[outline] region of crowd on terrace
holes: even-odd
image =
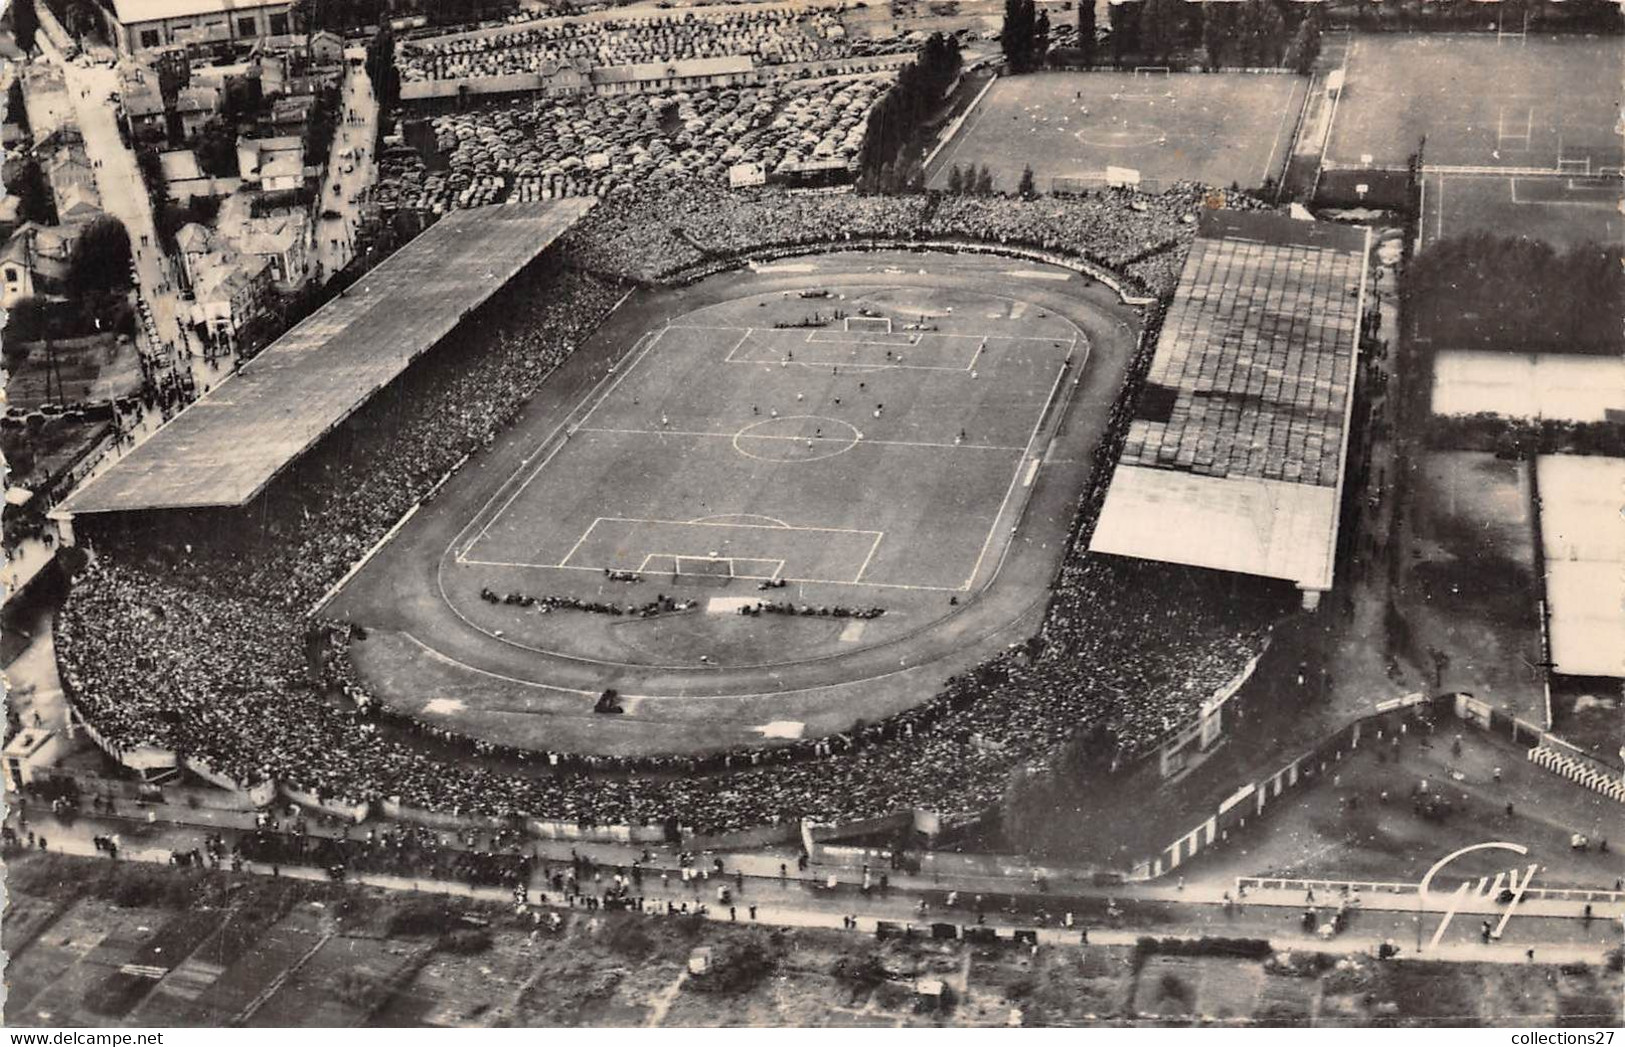
[[[523,815],[589,824],[647,824],[673,819],[707,832],[796,817],[846,821],[912,806],[952,813],[979,810],[997,802],[1013,770],[1051,759],[1074,732],[1085,729],[1123,755],[1146,751],[1246,665],[1289,598],[1224,576],[1083,553],[1130,407],[1131,392],[1113,407],[1113,439],[1103,443],[1047,620],[1035,640],[947,683],[936,697],[905,714],[834,737],[696,758],[613,759],[541,754],[518,766],[495,746],[420,725],[421,738],[395,726],[348,663],[342,627],[313,626],[305,616],[318,597],[463,456],[491,442],[557,364],[588,336],[622,294],[621,276],[691,275],[762,245],[854,236],[896,240],[924,235],[1022,243],[1129,267],[1151,247],[1182,258],[1198,191],[1193,186],[1142,200],[1143,210],[1116,194],[1073,200],[927,199],[688,191],[607,200],[573,232],[563,251],[568,267],[524,278],[472,321],[453,358],[432,354],[270,489],[247,522],[199,529],[185,543],[109,533],[95,536],[93,564],[77,579],[58,620],[57,651],[66,692],[109,745],[128,750],[146,744],[181,753],[246,786],[269,780],[347,803],[386,800],[443,812]],[[506,758],[470,761],[460,749]],[[322,639],[323,657],[307,658],[313,639]]]
[[[840,19],[830,11],[756,10],[596,21],[556,22],[497,33],[483,33],[438,40],[404,43],[398,48],[397,64],[405,81],[441,80],[546,72],[557,64],[584,61],[591,68],[749,55],[759,64],[778,64],[844,56],[850,52]]]

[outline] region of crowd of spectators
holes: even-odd
[[[885,74],[855,79],[780,82],[751,87],[717,87],[616,98],[515,98],[429,118],[418,152],[398,150],[385,155],[375,196],[383,208],[436,212],[496,202],[610,194],[637,186],[665,187],[698,181],[727,186],[730,167],[754,163],[768,176],[808,161],[851,160],[861,148],[865,117],[888,83]]]
[[[730,9],[664,16],[610,20],[555,22],[497,33],[486,33],[445,39],[403,42],[397,49],[397,65],[405,82],[542,73],[561,63],[584,61],[591,67],[607,67],[748,55],[761,65],[844,57],[853,52],[838,16],[827,9],[794,11],[790,10]]]
[[[1152,246],[1183,256],[1200,190],[1190,186],[1149,198],[1124,194],[1031,201],[717,192],[695,187],[661,196],[641,193],[607,200],[571,235],[562,256],[571,266],[524,278],[462,329],[452,357],[433,353],[274,486],[250,521],[206,522],[184,537],[88,532],[97,556],[75,583],[58,620],[57,650],[65,691],[109,745],[125,750],[146,744],[191,757],[246,787],[270,779],[347,805],[387,800],[434,811],[605,824],[680,823],[713,832],[801,817],[840,822],[912,806],[950,813],[984,810],[998,801],[1013,771],[1049,760],[1076,731],[1087,730],[1124,756],[1147,751],[1252,659],[1292,594],[1225,575],[1086,554],[1088,533],[1129,418],[1135,382],[1112,409],[1112,438],[1102,443],[1046,620],[1036,638],[948,682],[936,697],[893,718],[833,736],[698,757],[619,758],[515,753],[413,720],[407,732],[348,663],[345,627],[313,626],[305,615],[317,598],[460,459],[492,442],[559,362],[598,325],[622,292],[618,275],[690,274],[770,244],[865,238],[894,241],[923,236],[1029,243],[1108,264],[1140,260]],[[1134,372],[1143,376],[1148,337]]]

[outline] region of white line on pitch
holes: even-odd
[[[567,554],[562,558],[556,566],[565,566],[584,542],[585,543],[590,535],[602,518],[602,517],[596,519],[583,532],[576,543],[571,548]]]
[[[1008,452],[1025,450],[1024,447],[1000,445],[960,444],[920,441],[882,440],[864,437],[860,445],[920,447],[959,450],[976,450]],[[733,439],[741,434],[735,433],[679,430],[672,429],[652,430],[594,427],[581,427],[576,431],[628,435],[676,435],[693,437]],[[771,440],[801,442],[809,438],[802,436],[758,434],[751,433],[741,437],[748,440]]]
[[[854,584],[860,583],[863,576],[870,564],[880,544],[884,537],[884,532],[880,532],[876,534],[875,539],[865,559],[853,579]]]

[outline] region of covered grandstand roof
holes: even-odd
[[[1433,413],[1458,417],[1486,413],[1504,417],[1592,422],[1625,419],[1625,356],[1504,352],[1485,350],[1441,350],[1434,356]]]
[[[1273,214],[1217,211],[1206,213],[1162,327],[1148,377],[1090,546],[1093,551],[1285,579],[1311,591],[1330,589],[1334,572],[1338,514],[1370,239],[1367,229],[1299,221]]]
[[[1620,527],[1620,507],[1625,504],[1625,459],[1553,455],[1536,459],[1542,545],[1546,571],[1546,597],[1550,623],[1551,658],[1557,672],[1570,675],[1625,677],[1625,528]]]
[[[587,198],[528,203],[512,203],[455,212],[448,215],[285,335],[111,467],[73,492],[56,511],[63,515],[141,510],[240,506],[251,500],[282,470],[391,381],[525,267],[596,203]]]

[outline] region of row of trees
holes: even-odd
[[[958,195],[992,195],[995,190],[994,178],[988,165],[984,164],[978,168],[974,165],[967,165],[963,168],[956,164],[950,169],[946,192]]]
[[[941,106],[946,93],[959,75],[963,59],[957,39],[938,33],[929,38],[914,61],[902,69],[896,82],[870,111],[859,156],[859,184],[867,189],[890,190],[920,180],[918,150],[921,134]]]
[[[1503,350],[1517,352],[1573,352],[1617,355],[1625,352],[1625,331],[1619,319],[1625,315],[1625,273],[1613,252],[1596,243],[1585,243],[1563,252],[1546,243],[1525,238],[1476,233],[1436,241],[1414,259],[1403,283],[1410,313],[1415,320],[1417,336],[1440,348]]]
[[[1109,6],[1109,27],[1106,37],[1110,61],[1119,65],[1132,58],[1147,64],[1162,65],[1200,60],[1208,70],[1229,66],[1260,67],[1285,65],[1301,73],[1309,72],[1320,55],[1323,20],[1319,6],[1311,6],[1307,14],[1289,16],[1280,0],[1245,0],[1241,3],[1215,2],[1192,4],[1182,0],[1143,0]],[[1032,20],[1030,0],[1008,0],[1002,42],[1012,72],[1023,72],[1047,63],[1091,66],[1107,57],[1101,54],[1101,31],[1093,3],[1079,3],[1076,46],[1048,51],[1048,22]]]
[[[1027,72],[1041,65],[1049,51],[1051,28],[1047,13],[1035,10],[1034,0],[1006,0],[1003,27],[1000,38],[1002,50],[1011,71],[1017,73]]]

